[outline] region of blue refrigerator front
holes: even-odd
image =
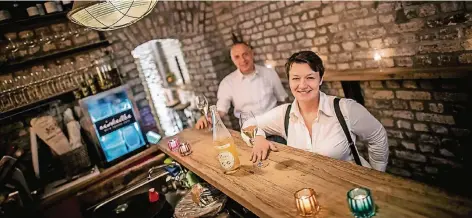
[[[144,140],[139,121],[139,113],[135,105],[134,101],[127,85],[124,85],[80,100],[81,107],[85,109],[93,126],[95,138],[95,143],[99,145],[98,149],[102,165],[111,165],[135,153],[147,144]]]

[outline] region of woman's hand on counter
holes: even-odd
[[[250,161],[254,162],[255,163],[259,161],[264,160],[267,158],[269,151],[278,151],[278,150],[277,146],[266,139],[262,136],[256,136],[254,142],[254,146],[252,149],[252,153]]]
[[[203,129],[209,127],[210,124],[211,126],[211,120],[207,119],[205,116],[201,116],[196,123],[195,128],[198,129]]]

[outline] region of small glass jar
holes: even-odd
[[[169,150],[174,151],[178,150],[180,143],[179,139],[177,138],[175,138],[168,141],[168,146]]]
[[[184,142],[180,144],[179,148],[179,152],[181,156],[186,156],[191,154],[192,152],[190,145],[188,142]]]
[[[351,211],[356,218],[369,218],[375,215],[375,205],[372,198],[370,190],[366,188],[354,188],[347,192],[347,200]]]
[[[304,216],[311,216],[315,215],[319,212],[320,208],[319,204],[316,198],[316,193],[313,189],[309,188],[305,188],[298,191],[294,194],[295,196],[295,200],[297,208],[299,215]]]

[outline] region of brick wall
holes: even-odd
[[[186,81],[196,94],[205,94],[208,98],[211,104],[216,104],[216,93],[218,86],[220,80],[231,71],[234,67],[229,59],[229,53],[228,49],[222,42],[221,36],[214,31],[217,29],[216,18],[213,14],[211,4],[207,2],[158,2],[156,7],[151,14],[137,23],[129,27],[113,31],[106,32],[108,40],[112,40],[115,59],[121,74],[126,82],[132,87],[138,87],[142,85],[136,65],[130,52],[139,45],[154,39],[165,39],[170,38],[179,40],[181,42],[182,50],[189,76],[189,81]],[[149,107],[149,97],[142,89],[137,92],[133,92],[140,108]],[[229,124],[229,118],[224,120]],[[147,116],[153,116],[150,112]]]
[[[154,12],[136,24],[124,29],[108,32],[108,38],[114,42],[113,46],[122,74],[133,87],[141,83],[130,53],[136,46],[152,39],[171,38],[180,40],[194,91],[205,94],[212,103],[216,103],[216,92],[219,81],[235,69],[230,60],[228,47],[232,44],[231,37],[232,32],[238,33],[254,47],[256,63],[269,63],[275,67],[287,88],[286,77],[282,66],[292,53],[303,49],[316,51],[324,61],[327,72],[355,69],[367,69],[401,67],[413,68],[466,65],[472,63],[471,42],[472,38],[470,2],[405,2],[401,3],[389,2],[327,2],[313,1],[259,2],[159,2]],[[467,80],[455,79],[437,79],[432,80],[376,81],[361,82],[366,108],[383,123],[388,132],[391,151],[388,172],[448,188],[460,187],[461,183],[453,179],[469,168],[468,161],[472,158],[468,148],[470,130],[465,113],[469,107],[466,100],[470,99]],[[341,82],[324,82],[321,89],[331,95],[344,96]],[[406,22],[399,24],[395,23],[396,9],[404,10],[407,18]],[[382,61],[373,61],[374,51],[382,55]],[[139,99],[143,105],[148,104],[144,96]],[[365,153],[365,146],[359,144],[360,149]]]
[[[468,148],[470,131],[467,114],[468,88],[468,81],[457,79],[440,79],[436,80],[373,81],[360,83],[364,93],[366,107],[387,129],[391,154],[387,171],[391,173],[442,186],[455,186],[460,190],[463,186],[458,186],[461,182],[471,155]],[[359,147],[366,156],[366,146],[362,144]]]

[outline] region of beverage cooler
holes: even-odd
[[[79,103],[87,118],[90,125],[87,131],[92,140],[101,166],[106,167],[113,165],[120,161],[125,159],[130,156],[139,152],[147,147],[147,143],[144,139],[140,124],[140,117],[130,89],[128,85],[123,85],[80,100]]]

